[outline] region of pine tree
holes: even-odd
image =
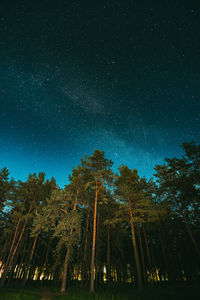
[[[90,284],[90,292],[94,292],[94,280],[95,258],[96,235],[97,226],[98,204],[99,195],[106,186],[112,179],[112,174],[113,174],[111,170],[112,165],[112,161],[105,158],[104,151],[95,150],[93,155],[89,157],[85,156],[84,160],[80,161],[82,162],[82,166],[88,170],[89,172],[90,178],[88,182],[87,187],[91,187],[94,191],[95,195],[94,204],[93,227],[92,250],[91,261]]]

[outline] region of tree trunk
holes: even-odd
[[[150,253],[150,252],[147,239],[146,232],[144,228],[144,227],[143,225],[143,230],[145,243],[147,254],[149,266],[149,272],[151,272],[152,268],[151,260]]]
[[[139,241],[141,254],[142,260],[143,274],[144,280],[146,283],[147,279],[146,275],[147,275],[145,263],[144,254],[142,242],[140,227],[138,225],[138,231]]]
[[[200,255],[200,251],[197,245],[196,241],[192,232],[190,228],[189,224],[188,224],[186,219],[184,213],[183,213],[181,208],[179,204],[178,209],[179,207],[179,211],[182,217],[186,228],[191,239],[193,245],[195,249],[197,254],[198,254],[199,257]]]
[[[14,246],[15,242],[17,238],[19,226],[21,221],[21,218],[19,218],[16,226],[14,235],[10,249],[6,262],[5,267],[3,273],[1,277],[0,286],[3,287],[5,283],[6,278],[9,271],[10,260]]]
[[[89,221],[89,217],[90,213],[89,208],[88,211],[86,225],[86,233],[85,237],[84,252],[83,260],[82,271],[82,279],[81,283],[83,284],[84,281],[86,281],[87,264],[87,252],[88,236]]]
[[[28,233],[26,232],[24,239],[17,251],[15,262],[13,262],[12,270],[10,272],[8,278],[8,286],[10,282],[13,279],[20,279],[21,281],[21,277],[24,273],[26,268],[26,261],[25,257],[26,255],[26,251],[28,247]],[[16,261],[20,266],[20,274],[18,271],[18,278],[17,277],[17,272],[15,270],[16,264],[15,266]],[[20,252],[20,261],[17,262],[17,259]]]
[[[4,268],[4,262],[8,261],[7,260],[8,254],[8,250],[9,246],[11,243],[12,240],[13,242],[13,235],[14,234],[10,233],[9,238],[6,239],[3,243],[3,247],[1,252],[0,263],[1,261],[0,268],[0,273],[2,273],[2,271]]]
[[[64,293],[66,290],[67,274],[68,268],[68,263],[70,251],[70,250],[68,247],[66,254],[64,264],[63,273],[62,282],[61,289],[61,293]]]
[[[61,293],[64,293],[66,290],[67,272],[68,270],[68,262],[70,254],[70,248],[68,247],[65,258],[63,270],[63,275],[61,287]],[[79,193],[77,189],[77,194],[75,198],[73,209],[74,212],[76,209],[76,207],[78,199],[78,195]],[[73,230],[71,227],[70,234],[71,235]],[[75,220],[72,220],[72,224],[74,221]]]
[[[28,278],[28,272],[30,275],[29,271],[30,273],[30,266],[33,256],[35,250],[36,244],[38,237],[37,235],[34,240],[33,244],[29,258],[29,260],[25,270],[25,272],[23,280],[23,286],[25,286],[27,282]]]
[[[160,226],[158,229],[159,235],[161,246],[163,257],[166,270],[168,271],[168,262],[166,253],[163,239],[162,234],[160,228]]]
[[[107,265],[106,269],[107,281],[109,284],[111,280],[111,269],[110,254],[111,250],[110,249],[111,238],[110,237],[110,227],[111,226],[107,225]]]
[[[1,282],[0,285],[1,287],[4,286],[6,278],[10,270],[11,268],[12,270],[13,261],[15,257],[16,253],[22,238],[24,231],[26,227],[27,222],[26,220],[21,231],[21,233],[16,244],[15,248],[13,250],[14,244],[14,242],[12,243],[9,255],[7,261],[8,261],[7,266],[6,266],[1,278]],[[16,241],[17,230],[15,232],[14,238]],[[17,225],[17,229],[19,226],[20,220],[19,220]]]
[[[92,249],[91,266],[90,283],[90,292],[94,292],[94,266],[95,254],[95,250],[96,234],[96,227],[97,211],[97,207],[98,193],[97,186],[97,182],[96,180],[96,185],[95,202],[94,214],[93,231],[93,238]]]
[[[137,272],[137,281],[138,289],[141,290],[142,288],[142,282],[141,267],[139,259],[137,246],[136,242],[135,231],[133,221],[133,214],[131,205],[131,201],[129,200],[130,217],[131,229],[132,236],[132,240],[134,252],[135,259]]]

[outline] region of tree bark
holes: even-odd
[[[143,274],[144,280],[146,283],[147,279],[146,274],[147,274],[146,269],[144,255],[143,247],[142,242],[141,232],[139,226],[138,227],[138,231],[139,241],[141,253],[142,260]]]
[[[91,266],[90,283],[90,292],[94,292],[94,266],[95,254],[95,250],[96,234],[96,228],[97,212],[97,204],[98,196],[97,183],[97,179],[96,181],[96,185],[95,202],[94,214],[93,231],[93,238],[92,249]]]
[[[67,272],[68,270],[68,263],[70,251],[70,250],[68,247],[66,254],[64,263],[63,274],[61,289],[61,293],[64,293],[66,290]]]
[[[143,230],[145,243],[147,254],[149,266],[149,272],[151,272],[152,268],[151,257],[150,256],[150,252],[147,239],[146,232],[144,228],[144,227],[143,225]]]
[[[89,208],[88,211],[86,225],[86,233],[85,237],[84,252],[83,260],[82,275],[82,281],[81,281],[83,284],[83,281],[86,281],[87,263],[87,252],[88,236],[89,221],[89,217],[90,213]]]
[[[143,289],[142,288],[142,282],[141,267],[139,259],[138,251],[136,242],[135,231],[133,221],[133,214],[131,204],[130,198],[129,200],[129,208],[130,220],[131,226],[132,240],[134,252],[135,259],[137,272],[137,285],[139,290]]]
[[[61,293],[63,293],[66,291],[67,271],[68,273],[68,262],[70,254],[70,248],[68,247],[65,258],[63,270],[63,275],[61,287]],[[74,203],[73,210],[74,212],[76,209],[76,207],[78,199],[79,192],[77,189],[77,192]],[[70,234],[71,235],[73,231],[73,230],[71,227]],[[72,220],[72,224],[74,221],[75,220]]]
[[[28,278],[28,272],[30,275],[29,271],[30,273],[30,265],[32,260],[36,245],[38,237],[37,235],[34,240],[33,244],[29,258],[28,265],[26,267],[24,276],[23,281],[23,286],[25,286],[27,282]]]
[[[160,228],[160,226],[158,229],[159,235],[161,246],[163,257],[165,265],[166,270],[168,271],[168,262],[166,253],[163,239],[162,234]]]
[[[27,221],[28,220],[26,220],[22,228],[21,232],[19,236],[16,244],[15,247],[14,246],[14,242],[16,241],[17,231],[16,229],[15,233],[13,243],[12,243],[9,255],[7,261],[7,266],[6,266],[1,278],[0,287],[4,286],[6,279],[7,276],[10,270],[11,269],[12,269],[13,260],[14,260],[16,253],[22,238],[24,232],[26,227]],[[19,227],[20,219],[19,220],[17,225],[17,229]],[[12,248],[14,247],[14,249]]]
[[[198,254],[199,257],[200,255],[200,251],[197,245],[196,241],[192,232],[188,223],[186,219],[183,211],[180,204],[179,203],[175,198],[175,200],[177,205],[181,216],[183,219],[186,229],[187,230],[192,242],[197,254]]]
[[[106,267],[107,282],[110,283],[111,279],[111,267],[110,256],[111,250],[110,248],[111,244],[110,246],[111,241],[110,232],[110,227],[108,223],[107,228],[107,269]]]
[[[4,268],[4,262],[8,261],[7,260],[8,254],[8,250],[9,246],[13,240],[13,235],[14,234],[10,233],[9,238],[7,238],[3,244],[3,246],[0,259],[0,272],[1,274]]]
[[[14,235],[10,249],[6,262],[5,267],[3,273],[1,277],[0,286],[3,287],[5,283],[6,278],[9,271],[10,260],[10,256],[11,257],[15,242],[17,238],[19,226],[21,221],[21,218],[19,218],[16,226]]]

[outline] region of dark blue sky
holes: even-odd
[[[77,165],[85,154],[91,155],[95,149],[104,150],[107,157],[113,160],[115,169],[122,163],[138,170],[141,176],[152,177],[154,165],[163,163],[165,157],[181,156],[180,143],[194,141],[199,144],[200,116],[200,38],[199,32],[200,24],[200,5],[195,1],[126,1],[122,0],[110,1],[63,1],[11,1],[5,0],[0,3],[0,146],[1,168],[6,165],[15,179],[25,179],[29,173],[43,171],[50,177],[54,176],[58,184],[62,186],[66,183],[72,167]]]

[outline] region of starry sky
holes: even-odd
[[[15,179],[25,180],[29,173],[44,171],[49,179],[54,176],[60,186],[66,185],[72,166],[77,166],[84,154],[91,155],[95,149],[104,150],[107,158],[112,159],[114,163],[114,171],[122,163],[138,170],[140,175],[149,178],[154,174],[154,165],[164,163],[164,158],[183,155],[180,146],[183,142],[195,141],[199,145],[200,115],[200,4],[196,1],[192,1],[110,0],[59,0],[55,1],[47,0],[33,1],[17,0],[1,0],[0,9],[0,168],[6,165]]]

